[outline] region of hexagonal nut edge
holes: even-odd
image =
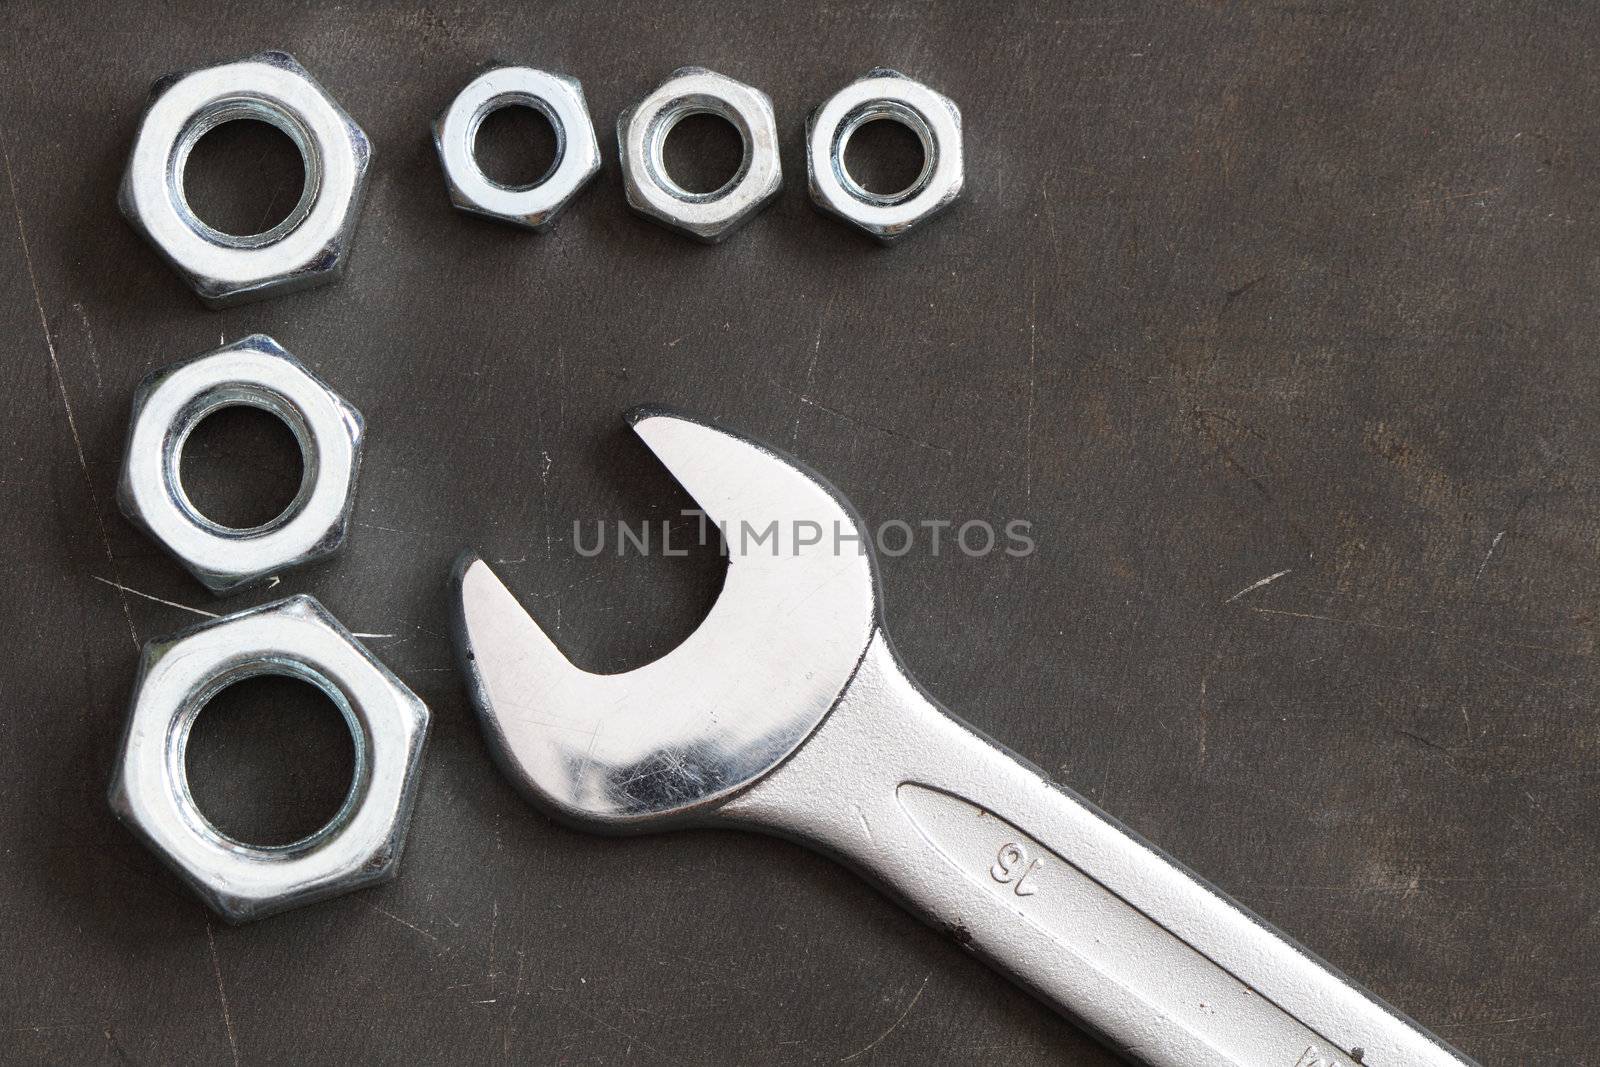
[[[769,181],[746,194],[747,203],[732,217],[708,223],[698,223],[674,214],[651,203],[640,188],[630,166],[627,132],[639,105],[630,105],[619,113],[617,124],[618,147],[626,202],[632,210],[672,231],[710,245],[720,244],[779,197],[782,190],[782,176],[775,108],[769,95],[760,89],[701,66],[679,67],[645,95],[646,100],[665,86],[683,77],[705,75],[728,83],[751,94],[760,112],[762,131],[751,131],[757,135],[764,133],[770,137],[770,148],[746,142],[741,168],[756,151],[770,150],[776,164]]]
[[[581,82],[577,79],[561,73],[542,70],[537,72],[565,85],[571,91],[575,115],[584,119],[576,133],[563,122],[562,138],[564,142],[561,154],[552,162],[550,170],[533,183],[523,186],[503,186],[484,175],[485,179],[504,191],[514,193],[541,188],[556,178],[556,172],[572,157],[581,160],[577,171],[562,181],[568,188],[555,202],[538,210],[524,213],[498,211],[484,205],[458,185],[447,156],[444,140],[444,125],[455,105],[455,98],[431,122],[433,144],[441,165],[446,193],[452,207],[465,213],[542,233],[550,230],[560,216],[600,172],[602,163],[598,141]],[[468,88],[487,75],[503,69],[515,69],[516,65],[495,62],[481,69]],[[475,154],[475,144],[466,147]],[[545,119],[555,124],[547,113]]]
[[[204,305],[214,310],[287,294],[336,281],[345,270],[364,200],[374,149],[366,133],[319,82],[288,51],[266,50],[235,61],[170,73],[153,81],[135,136],[135,144],[118,186],[117,203],[120,213],[200,298]],[[350,194],[326,240],[292,258],[273,254],[297,226],[251,249],[261,257],[261,268],[246,276],[218,277],[196,267],[170,247],[141,211],[133,187],[142,178],[135,163],[153,113],[170,94],[183,92],[187,79],[215,70],[254,63],[289,73],[304,82],[332,110],[341,133],[338,145],[323,145],[322,152],[346,147],[352,171]],[[174,175],[180,195],[173,198],[166,165],[142,179],[146,181],[161,181],[164,199],[185,202],[181,194],[182,175]],[[223,234],[215,247],[237,251],[260,240],[262,233],[239,238]],[[220,233],[201,222],[203,230],[189,229],[202,240],[212,240]],[[165,139],[167,163],[183,133]],[[310,175],[309,185],[318,175]]]
[[[347,538],[354,509],[365,440],[365,423],[360,411],[270,336],[258,333],[148,373],[135,389],[117,489],[118,510],[216,596],[229,595],[257,585],[282,572],[323,561],[339,552]],[[310,429],[268,404],[256,404],[283,419],[300,442],[307,481],[287,510],[263,526],[248,531],[221,527],[203,519],[195,527],[231,540],[235,548],[228,566],[213,565],[192,555],[164,530],[171,530],[170,497],[158,506],[167,522],[147,514],[141,500],[151,500],[148,482],[144,493],[134,483],[149,474],[140,452],[152,439],[163,442],[174,427],[147,423],[148,405],[161,386],[186,370],[209,360],[226,361],[238,356],[261,358],[281,364],[300,390],[325,398],[338,418],[319,423],[342,435],[350,453],[346,478],[329,488],[344,497],[325,525],[300,537],[297,552],[262,555],[253,551],[251,539],[239,535],[274,531],[301,519],[307,492],[315,490],[328,468],[318,463],[314,473],[306,451],[312,447],[325,454],[334,441],[306,441]],[[169,465],[163,456],[164,485],[181,488],[179,469],[182,452],[175,449]],[[193,521],[199,511],[181,502],[177,508]],[[228,387],[225,381],[208,387],[202,394]],[[203,414],[188,429],[203,421]]]
[[[312,596],[296,595],[184,629],[170,636],[147,641],[142,651],[106,799],[114,815],[212,910],[229,924],[239,924],[395,879],[411,822],[431,716],[425,703],[369,651]],[[171,845],[170,835],[197,832],[190,826],[159,828],[145,823],[138,795],[150,785],[140,785],[140,776],[130,768],[136,742],[142,737],[141,706],[147,685],[160,684],[159,670],[176,653],[184,652],[194,643],[249,621],[276,618],[309,624],[354,652],[394,700],[392,726],[401,733],[395,743],[403,746],[404,765],[389,825],[379,841],[351,856],[336,875],[287,887],[284,892],[251,894],[232,889],[226,879],[188,865]],[[230,846],[274,862],[304,842],[276,849],[260,849],[228,839],[210,830]],[[338,821],[305,839],[312,843],[307,852],[335,847],[340,841],[339,831],[322,838]],[[166,739],[173,724],[167,720],[147,725]],[[190,714],[186,706],[177,715]]]
[[[964,189],[964,162],[940,198],[909,220],[890,227],[878,226],[855,217],[831,202],[817,184],[816,163],[810,148],[819,114],[827,101],[808,112],[805,126],[807,178],[809,195],[819,210],[835,217],[886,245],[891,244],[910,231],[942,213],[959,199]],[[915,84],[935,98],[949,111],[958,137],[962,132],[963,120],[959,106],[948,97],[924,83],[897,69],[888,67],[874,67],[844,88],[879,78],[896,78]],[[964,144],[957,147],[964,156]]]

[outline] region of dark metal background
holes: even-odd
[[[451,664],[443,580],[456,552],[476,545],[587,665],[621,668],[659,655],[688,633],[718,588],[715,557],[580,560],[570,548],[572,519],[662,517],[687,503],[617,419],[637,401],[673,402],[787,446],[839,484],[869,518],[1031,520],[1041,549],[1028,560],[914,552],[883,567],[892,629],[907,662],[940,699],[1127,822],[1460,1047],[1490,1063],[1582,1064],[1600,1050],[1596,611],[1600,609],[1600,215],[1600,18],[1591,4],[1016,4],[979,16],[958,3],[789,6],[230,5],[175,0],[159,5],[12,3],[0,10],[0,310],[4,661],[0,675],[0,1059],[49,1062],[1081,1063],[1110,1062],[1090,1041],[831,863],[779,841],[703,832],[613,842],[557,829],[494,775]],[[221,927],[110,818],[103,797],[139,642],[195,621],[173,603],[224,611],[298,590],[324,600],[430,703],[436,722],[410,845],[397,883],[238,929]],[[379,155],[349,277],[339,286],[218,314],[203,310],[114,212],[114,190],[148,83],[161,74],[266,48],[293,50],[370,132]],[[264,592],[217,604],[118,515],[112,496],[131,388],[147,370],[259,329],[277,337],[364,410],[371,432],[354,536],[341,558]],[[694,61],[762,86],[777,103],[789,175],[781,202],[719,249],[694,246],[627,213],[615,164],[614,115],[677,66]],[[917,74],[959,101],[967,119],[968,195],[951,215],[887,252],[814,213],[805,195],[799,137],[808,108],[880,62]],[[601,130],[607,169],[551,235],[530,237],[464,218],[447,207],[426,124],[480,63],[497,56],[580,76]]]

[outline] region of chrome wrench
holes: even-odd
[[[1436,1067],[1471,1063],[1042,772],[957,719],[925,694],[899,663],[884,631],[871,541],[844,498],[804,466],[744,437],[659,408],[631,413],[633,428],[722,530],[729,559],[723,591],[698,630],[665,657],[630,672],[601,676],[573,666],[481,559],[466,554],[456,566],[458,652],[487,736],[502,769],[536,805],[574,826],[600,832],[640,832],[687,825],[739,826],[785,836],[840,858],[966,947],[1133,1059],[1163,1067]]]

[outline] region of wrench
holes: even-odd
[[[749,439],[659,407],[629,414],[633,429],[722,530],[728,561],[723,591],[696,632],[661,659],[623,674],[595,675],[571,664],[482,560],[465,553],[455,569],[457,649],[483,727],[501,770],[539,807],[579,829],[615,833],[710,825],[746,827],[790,838],[844,861],[972,951],[1132,1059],[1165,1067],[1430,1067],[1471,1063],[1075,794],[940,707],[903,669],[884,631],[871,538],[844,497],[803,465]]]

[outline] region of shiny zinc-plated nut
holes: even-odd
[[[145,647],[108,799],[115,813],[216,911],[229,922],[241,922],[391,879],[395,875],[409,822],[429,717],[426,706],[312,597],[296,596],[209,622]],[[209,699],[236,681],[265,674],[293,677],[319,687],[344,715],[355,751],[353,783],[340,809],[326,826],[304,839],[282,846],[257,846],[239,841],[218,830],[195,805],[186,774],[186,751],[192,724]]]
[[[718,243],[776,197],[782,182],[775,117],[769,96],[759,90],[701,67],[684,67],[632,108],[618,116],[618,137],[627,201],[635,211],[669,228],[708,243]],[[670,131],[682,120],[695,114],[712,114],[727,120],[741,136],[744,150],[741,164],[734,177],[717,190],[694,194],[680,187],[667,172],[662,152]]]
[[[807,163],[811,195],[820,208],[836,215],[882,241],[891,241],[950,205],[960,194],[964,181],[961,114],[955,103],[927,86],[891,69],[877,68],[835,94],[809,116],[807,127]],[[924,163],[921,172],[907,188],[886,195],[864,189],[848,172],[844,156],[851,137],[863,125],[878,120],[896,121],[912,131],[921,143]]]
[[[120,508],[214,593],[225,594],[289,568],[326,558],[338,550],[346,534],[361,457],[364,426],[360,413],[268,336],[255,335],[150,374],[137,389],[118,494]],[[303,474],[298,494],[283,513],[260,527],[241,529],[222,526],[204,517],[187,497],[180,476],[180,461],[187,436],[209,414],[230,406],[253,406],[279,417],[293,433],[301,449]]]
[[[119,194],[119,208],[209,306],[220,307],[331,282],[342,269],[355,228],[372,152],[365,133],[287,52],[265,52],[247,59],[170,77],[159,83],[140,124]],[[262,233],[246,236],[226,234],[208,225],[192,212],[185,194],[185,171],[189,154],[200,139],[219,125],[244,118],[264,122],[284,133],[298,148],[305,168],[301,198],[282,222]]]
[[[451,202],[461,210],[541,231],[550,227],[557,215],[600,170],[599,147],[579,81],[533,68],[504,66],[489,70],[468,84],[434,123],[434,136]],[[532,184],[506,186],[485,175],[476,157],[476,141],[481,124],[491,113],[515,105],[538,110],[549,121],[556,138],[555,160],[549,170]]]

